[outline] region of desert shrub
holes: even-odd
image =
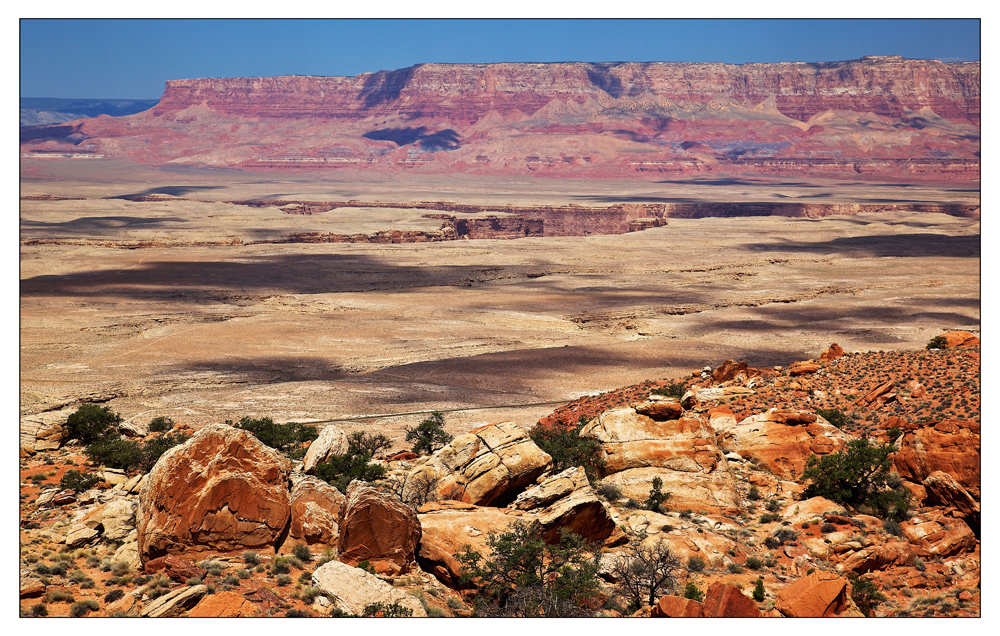
[[[745,566],[753,570],[759,570],[763,565],[762,561],[758,558],[754,556],[751,556],[746,559]]]
[[[302,591],[300,595],[301,600],[307,604],[312,604],[315,600],[321,593],[321,592],[318,588],[307,586]]]
[[[48,612],[45,603],[37,603],[30,608],[31,616],[36,617],[42,617],[47,616]]]
[[[119,577],[123,576],[131,571],[131,566],[126,562],[114,562],[111,566],[111,570],[114,575]]]
[[[919,557],[915,557],[913,561],[913,567],[918,570],[922,572],[926,570],[926,566],[923,559]]]
[[[370,463],[371,459],[377,452],[386,450],[391,446],[391,442],[384,434],[369,434],[362,431],[356,431],[348,436],[348,450],[343,456],[332,456],[327,461],[316,466],[314,474],[344,492],[351,481],[356,480],[372,482],[385,477],[386,469],[382,465]]]
[[[446,604],[449,608],[454,610],[459,609],[463,607],[462,603],[454,597],[448,597]]]
[[[622,506],[629,509],[636,509],[641,507],[640,502],[633,498],[628,498]]]
[[[98,602],[91,599],[73,603],[68,614],[72,617],[81,617],[86,616],[89,612],[98,610],[100,606]]]
[[[690,519],[692,516],[692,512],[694,512],[690,509],[686,509],[688,510],[685,510],[680,513],[680,517],[686,519]]]
[[[237,587],[240,583],[240,577],[236,575],[228,575],[221,579],[220,584],[232,587]]]
[[[125,439],[118,434],[110,432],[101,438],[89,444],[85,449],[85,453],[91,462],[126,471],[140,470],[144,472],[151,470],[158,460],[167,450],[188,440],[189,436],[179,434],[167,433],[151,437],[144,442]]]
[[[537,446],[552,457],[552,468],[553,474],[574,466],[583,467],[591,483],[596,482],[605,465],[602,455],[602,446],[597,439],[580,437],[580,433],[587,422],[585,417],[581,416],[579,423],[571,428],[560,426],[535,426],[530,433],[531,438]]]
[[[303,443],[317,439],[318,433],[315,428],[301,423],[293,423],[282,425],[274,423],[270,417],[255,419],[245,416],[235,424],[230,420],[226,420],[226,424],[249,432],[266,445],[281,451],[286,452]]]
[[[292,584],[292,578],[288,575],[283,574],[278,576],[276,580],[276,584],[280,587],[286,586]]]
[[[104,407],[93,404],[84,404],[67,418],[68,437],[78,439],[82,443],[87,444],[103,436],[109,429],[122,421],[122,417],[118,414],[111,411],[108,407]]]
[[[254,552],[247,551],[242,554],[242,558],[244,562],[249,565],[258,565],[260,562],[260,555]]]
[[[292,550],[292,555],[298,559],[303,562],[310,562],[312,559],[312,555],[307,545],[300,544],[295,546]]]
[[[62,590],[57,589],[48,591],[45,596],[45,603],[62,602],[72,602],[75,600],[72,593]]]
[[[291,570],[290,566],[287,561],[280,559],[275,559],[272,563],[270,570],[270,573],[272,576],[277,575],[284,575],[289,574]]]
[[[766,509],[770,512],[776,512],[780,509],[781,505],[779,500],[775,499],[770,499],[766,505]]]
[[[794,541],[798,536],[796,532],[790,528],[783,527],[778,529],[774,532],[773,536],[777,539],[782,543],[790,541]]]
[[[198,577],[192,577],[186,580],[186,585],[191,586],[203,585],[203,580]]]
[[[448,615],[444,610],[439,607],[435,606],[427,606],[426,609],[427,616],[432,618],[439,617],[447,617]]]
[[[682,383],[671,383],[666,386],[653,389],[650,393],[653,395],[660,395],[679,399],[683,397],[686,391],[686,386]]]
[[[292,618],[312,618],[312,613],[307,610],[296,609],[295,608],[286,610],[285,617]]]
[[[839,503],[854,506],[869,506],[878,513],[897,521],[904,518],[908,507],[909,495],[897,476],[891,474],[893,445],[873,445],[866,437],[849,441],[845,449],[818,459],[814,454],[809,457],[802,479],[811,481],[803,493],[804,498],[821,496]]]
[[[837,530],[836,526],[830,523],[825,523],[820,526],[820,532],[825,534],[827,533],[834,532]]]
[[[162,455],[168,450],[173,447],[184,443],[190,439],[190,436],[179,434],[167,433],[165,434],[151,437],[144,442],[142,450],[143,454],[141,468],[145,472],[150,471]]]
[[[93,589],[96,584],[94,580],[88,577],[80,582],[80,589]]]
[[[933,349],[940,349],[942,350],[947,349],[947,339],[943,336],[939,335],[932,338],[924,348],[928,350]]]
[[[361,560],[356,567],[372,574],[376,574],[374,567],[368,560]]]
[[[444,430],[444,420],[442,412],[436,411],[415,427],[406,429],[406,442],[413,442],[412,452],[420,454],[430,454],[449,443],[454,438]]]
[[[879,590],[877,586],[871,581],[862,577],[853,578],[851,595],[852,599],[860,610],[866,617],[870,617],[873,610],[880,604],[886,600]]]
[[[249,579],[250,577],[250,570],[242,569],[244,570],[236,570],[236,576],[237,576],[242,579]]]
[[[764,545],[769,549],[774,549],[781,546],[782,542],[774,536],[768,536],[763,541]]]
[[[112,590],[106,594],[105,593],[104,599],[105,603],[110,603],[119,600],[126,594],[121,588]]]
[[[752,501],[757,501],[762,498],[756,485],[752,485],[748,491],[747,498]]]
[[[49,567],[43,563],[38,563],[35,567],[35,572],[42,576],[46,576],[52,573]]]
[[[904,533],[902,528],[899,523],[891,519],[886,519],[883,524],[883,530],[889,534],[893,535],[897,537],[903,537]]]
[[[693,572],[700,572],[704,570],[706,566],[705,562],[701,557],[693,556],[688,559],[687,563],[687,567],[688,571]]]
[[[847,417],[841,409],[816,409],[816,415],[818,415],[837,428],[843,428],[849,426],[851,423],[851,418]]]
[[[171,431],[175,423],[171,418],[162,416],[156,416],[150,422],[148,428],[151,433],[162,432]]]
[[[780,516],[776,513],[764,513],[759,517],[759,522],[763,524],[770,523],[780,520]]]
[[[684,598],[700,602],[703,600],[704,594],[693,581],[688,581],[686,584],[683,596]]]
[[[887,435],[890,439],[894,441],[898,439],[903,433],[902,429],[898,426],[892,426],[887,431]]]
[[[671,493],[662,491],[662,479],[656,476],[652,481],[652,487],[648,497],[643,505],[647,509],[656,512],[665,512],[666,508],[663,504],[671,497]]]
[[[70,489],[80,493],[93,487],[102,480],[99,476],[82,472],[75,469],[69,469],[63,476],[60,481],[60,487],[64,489]]]
[[[752,595],[754,601],[759,602],[763,602],[765,598],[765,591],[762,577],[758,577]]]
[[[737,563],[731,563],[728,567],[728,571],[733,574],[741,574],[744,568]]]
[[[378,602],[364,606],[362,613],[362,617],[380,617],[389,618],[412,617],[413,613],[412,609],[402,606],[397,601],[389,604]]]
[[[681,567],[680,561],[671,551],[667,542],[662,540],[654,546],[645,545],[640,542],[634,542],[630,544],[625,554],[617,558],[611,568],[611,572],[616,580],[616,594],[627,603],[627,610],[630,614],[640,608],[644,602],[650,605],[654,604],[659,597],[673,589],[676,582],[676,573]]]
[[[614,502],[619,500],[623,495],[621,487],[616,484],[614,484],[603,482],[597,484],[595,489],[598,495],[609,501]]]
[[[587,545],[580,536],[564,530],[556,544],[549,544],[542,538],[539,524],[516,521],[502,533],[490,532],[486,540],[490,551],[485,557],[468,546],[454,557],[462,564],[461,583],[478,582],[478,590],[475,597],[476,614],[483,616],[552,617],[576,617],[592,615],[598,603],[599,585],[597,579],[599,568],[599,553]]]

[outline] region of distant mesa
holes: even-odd
[[[181,163],[260,170],[342,170],[602,178],[673,178],[691,175],[837,177],[968,183],[980,179],[980,63],[906,59],[889,55],[842,62],[753,64],[683,63],[422,64],[403,69],[343,77],[297,76],[169,80],[161,100],[149,109],[120,117],[95,117],[22,129],[22,157],[123,157],[150,163]]]

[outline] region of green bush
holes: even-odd
[[[378,616],[386,618],[412,617],[413,613],[412,609],[402,606],[397,601],[389,604],[378,602],[364,606],[362,617],[373,617]]]
[[[759,602],[763,602],[765,598],[765,591],[762,577],[758,577],[752,595],[754,601]]]
[[[87,615],[91,611],[95,611],[99,609],[99,603],[91,599],[74,603],[73,604],[70,609],[69,615],[72,617],[82,617]]]
[[[704,594],[693,581],[688,581],[686,584],[683,596],[684,598],[700,602],[702,601]]]
[[[60,487],[64,489],[70,489],[78,492],[82,492],[91,488],[101,481],[100,477],[96,475],[83,473],[75,469],[69,469],[63,476],[60,481]]]
[[[605,466],[600,443],[597,439],[580,437],[580,432],[586,424],[586,420],[582,415],[580,422],[570,429],[559,425],[551,426],[534,426],[529,435],[536,445],[552,457],[552,468],[553,474],[577,465],[583,467],[591,483],[596,482]]]
[[[175,423],[170,417],[158,416],[152,419],[149,424],[149,430],[151,433],[156,432],[166,432],[172,430]]]
[[[296,609],[294,608],[286,611],[285,616],[291,618],[312,618],[312,613],[307,610]]]
[[[664,387],[659,387],[651,391],[651,395],[659,395],[681,399],[687,391],[684,383],[671,383]]]
[[[249,432],[266,445],[281,451],[286,452],[303,443],[317,439],[318,433],[315,428],[301,423],[292,423],[285,425],[275,424],[271,418],[267,417],[256,419],[245,416],[234,425],[231,420],[226,420],[226,424]]]
[[[929,350],[932,349],[940,349],[942,350],[947,349],[947,339],[943,336],[939,335],[931,339],[926,346],[925,349]]]
[[[616,484],[602,482],[597,485],[595,489],[598,495],[611,502],[617,502],[623,495],[621,487]]]
[[[762,498],[756,485],[752,485],[748,491],[747,498],[752,501],[757,501]]]
[[[105,594],[104,599],[105,603],[110,603],[118,600],[122,598],[126,593],[121,589],[115,589]]]
[[[851,423],[851,419],[838,409],[816,409],[815,413],[822,417],[835,427],[843,429],[844,428]]]
[[[666,511],[664,504],[671,496],[671,492],[663,492],[662,487],[663,483],[661,477],[653,477],[651,490],[647,499],[643,504],[646,509],[656,512],[661,513]]]
[[[242,558],[244,562],[249,565],[258,565],[260,562],[260,555],[255,552],[247,551],[242,554]]]
[[[913,561],[913,567],[919,571],[922,572],[926,570],[926,566],[923,559],[919,557],[915,557]]]
[[[899,523],[891,519],[886,519],[883,524],[883,530],[889,534],[893,535],[897,537],[903,537],[904,535],[902,528]]]
[[[759,517],[759,522],[763,524],[770,523],[780,520],[780,515],[776,513],[764,513]]]
[[[751,556],[746,559],[745,566],[753,570],[760,570],[763,566],[763,562],[758,558],[754,556]]]
[[[733,574],[741,574],[743,571],[743,567],[736,563],[731,563],[728,567],[728,571]]]
[[[144,472],[149,472],[162,455],[171,448],[187,441],[190,437],[185,435],[169,433],[154,436],[143,442],[125,439],[116,433],[110,433],[86,446],[85,453],[93,463],[123,470],[127,472],[137,470]]]
[[[69,438],[75,438],[86,444],[91,442],[103,436],[108,430],[121,422],[123,418],[118,414],[112,412],[108,407],[104,407],[93,404],[84,404],[67,418],[67,426]]]
[[[304,562],[310,562],[312,559],[312,555],[307,545],[300,544],[293,547],[292,551],[292,555]]]
[[[197,586],[203,584],[203,580],[198,577],[192,577],[186,580],[186,585],[191,586]]]
[[[73,594],[66,591],[57,589],[55,590],[51,590],[46,593],[45,598],[46,603],[61,602],[72,602],[75,600]]]
[[[292,578],[288,575],[282,574],[277,577],[276,582],[279,587],[290,585],[292,582]]]
[[[820,532],[825,534],[827,533],[834,532],[837,530],[836,526],[830,523],[825,523],[820,526]]]
[[[687,564],[687,569],[691,572],[700,572],[704,570],[706,566],[705,562],[701,557],[693,556],[689,558]]]
[[[517,520],[502,533],[490,532],[486,540],[490,553],[485,557],[469,547],[454,556],[462,566],[461,584],[478,583],[478,590],[475,597],[476,614],[482,616],[551,617],[572,617],[591,616],[599,603],[599,585],[597,580],[600,553],[587,546],[583,539],[571,532],[563,531],[557,544],[550,544],[543,540],[538,522],[530,524]]]
[[[340,492],[345,492],[348,485],[355,479],[370,482],[379,480],[385,476],[386,470],[383,465],[369,463],[373,456],[378,451],[388,449],[391,445],[391,441],[382,434],[369,435],[361,431],[357,431],[348,436],[348,450],[344,455],[331,457],[325,462],[317,465],[314,472],[316,476],[335,486]]]
[[[866,617],[870,617],[873,610],[880,604],[886,600],[879,590],[877,586],[871,581],[862,577],[853,578],[851,597],[859,609]]]
[[[434,411],[430,417],[424,420],[417,426],[413,428],[406,427],[406,442],[413,442],[412,452],[420,454],[430,454],[449,443],[454,438],[444,430],[444,420],[442,412]]]
[[[903,519],[908,508],[909,494],[897,477],[891,474],[893,445],[874,445],[866,438],[850,440],[844,450],[818,459],[814,454],[809,457],[802,479],[812,480],[803,493],[804,498],[821,496],[836,502],[853,506],[869,506],[878,513],[897,521]]]
[[[48,614],[46,606],[44,603],[37,603],[31,607],[31,616],[38,617],[44,617]]]

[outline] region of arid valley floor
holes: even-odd
[[[936,214],[901,213],[811,218],[769,217],[670,219],[668,225],[627,234],[399,244],[265,244],[290,232],[369,232],[381,229],[435,229],[441,222],[421,217],[420,210],[344,208],[309,216],[223,203],[235,199],[414,201],[440,200],[487,205],[575,204],[600,206],[618,202],[799,200],[828,202],[941,201],[978,203],[978,190],[853,183],[755,180],[715,186],[710,180],[666,183],[538,179],[491,181],[484,178],[410,175],[389,180],[316,178],[310,175],[143,167],[97,161],[26,160],[21,196],[81,197],[62,201],[21,201],[21,413],[45,411],[86,398],[108,400],[128,418],[155,412],[193,425],[266,414],[278,421],[314,421],[432,410],[448,411],[447,428],[455,433],[507,418],[528,426],[554,408],[550,404],[651,379],[675,376],[728,359],[745,359],[753,366],[771,366],[814,357],[832,341],[848,350],[915,349],[949,328],[979,331],[979,220]],[[422,414],[380,419],[377,426],[395,437]],[[156,194],[161,200],[137,202],[113,197]],[[373,427],[373,420],[345,422],[348,427]],[[156,246],[122,249],[144,241]]]

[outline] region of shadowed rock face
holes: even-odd
[[[149,473],[141,490],[138,529],[139,549],[143,562],[162,556],[209,551],[223,553],[247,550],[272,551],[277,541],[288,525],[290,515],[288,481],[291,465],[289,461],[245,431],[231,427],[214,425],[199,430],[191,440],[166,452]]]
[[[838,175],[969,181],[979,178],[980,62],[950,63],[883,57],[815,64],[796,62],[768,64],[671,63],[429,64],[350,77],[285,76],[170,80],[158,106],[129,117],[84,119],[69,125],[22,128],[22,147],[30,154],[124,156],[157,163],[172,161],[269,169],[298,169],[529,174],[610,178],[697,174]]]

